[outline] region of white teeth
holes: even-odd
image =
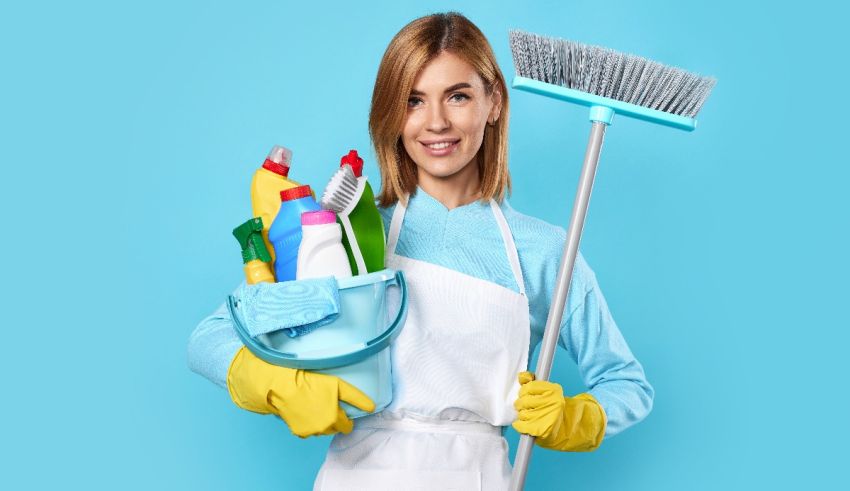
[[[425,146],[427,146],[432,149],[443,149],[448,147],[452,145],[454,143],[446,142],[442,142],[440,143],[429,144]]]

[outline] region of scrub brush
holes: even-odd
[[[343,245],[347,251],[353,274],[359,275],[384,269],[385,237],[382,219],[375,203],[373,192],[366,178],[358,176],[356,166],[362,169],[362,161],[353,149],[348,155],[342,158],[342,164],[337,172],[331,178],[320,200],[320,204],[323,208],[335,211],[344,232]]]
[[[592,126],[571,217],[535,374],[537,380],[548,380],[572,275],[605,131],[617,114],[688,131],[696,129],[696,116],[716,82],[714,78],[701,76],[633,55],[619,53],[606,48],[514,30],[510,32],[510,43],[517,76],[512,80],[514,88],[590,107]],[[510,490],[517,491],[523,489],[535,437],[522,434],[515,458]]]

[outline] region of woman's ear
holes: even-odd
[[[488,115],[488,124],[493,125],[498,119],[500,117],[502,101],[502,96],[501,91],[497,84],[494,84],[494,87],[490,95],[493,105],[489,114]]]

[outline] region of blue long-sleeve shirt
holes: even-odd
[[[631,352],[613,319],[592,271],[580,253],[577,257],[565,312],[560,329],[559,345],[566,350],[576,363],[583,381],[605,410],[607,421],[606,436],[612,436],[644,418],[652,408],[653,390],[647,381],[642,367]],[[397,254],[443,266],[518,291],[496,220],[489,205],[476,202],[449,210],[420,188],[410,199],[396,249]],[[529,356],[542,338],[566,235],[564,229],[516,212],[505,199],[500,205],[516,244],[529,303],[531,332]],[[229,364],[242,344],[233,331],[229,316],[223,304],[212,315],[202,320],[190,337],[189,364],[191,369],[224,387]],[[387,231],[395,207],[380,209]]]

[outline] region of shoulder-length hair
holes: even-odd
[[[417,167],[404,148],[401,138],[407,112],[407,103],[416,76],[424,66],[444,51],[450,52],[470,64],[483,80],[487,96],[497,87],[501,93],[501,112],[495,124],[486,124],[482,145],[476,157],[481,183],[481,201],[502,200],[511,187],[507,158],[508,112],[508,94],[504,77],[497,63],[491,47],[483,33],[467,18],[456,12],[431,14],[412,21],[399,31],[387,47],[379,67],[373,92],[369,121],[369,130],[381,173],[382,185],[378,198],[382,207],[386,207],[414,192],[417,184]]]

